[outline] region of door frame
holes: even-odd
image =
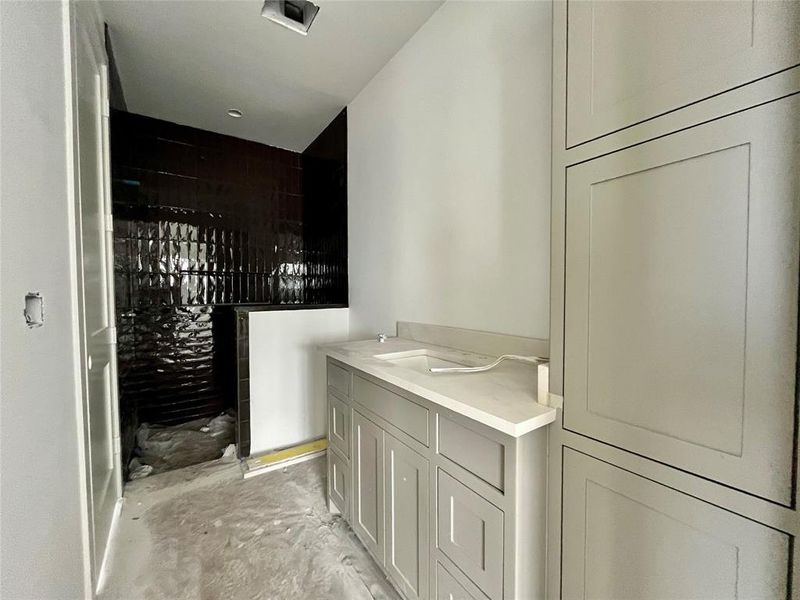
[[[98,66],[101,85],[101,124],[102,142],[100,171],[102,175],[104,200],[110,214],[111,201],[109,120],[108,61],[105,49],[104,24],[97,2],[61,0],[64,41],[68,191],[70,218],[69,224],[71,241],[70,262],[71,275],[75,284],[72,289],[72,314],[75,333],[73,340],[75,378],[76,382],[76,403],[82,522],[82,547],[85,597],[92,600],[102,587],[111,545],[117,526],[122,506],[122,474],[119,438],[118,388],[115,350],[113,354],[111,373],[113,386],[109,409],[111,416],[114,450],[114,484],[116,499],[106,551],[100,564],[95,564],[94,520],[92,503],[89,413],[87,409],[88,398],[86,336],[83,319],[82,278],[81,269],[79,148],[77,116],[78,104],[76,80],[78,48],[82,36],[87,36]],[[110,315],[114,316],[113,255],[112,225],[110,219],[106,224],[109,286],[106,301]],[[116,339],[116,328],[112,336]]]

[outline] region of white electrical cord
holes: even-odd
[[[432,367],[428,369],[432,373],[474,373],[487,371],[495,367],[505,360],[513,360],[535,364],[548,362],[548,358],[533,356],[507,355],[502,355],[497,360],[490,364],[482,366],[472,367]]]

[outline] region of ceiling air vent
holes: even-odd
[[[267,18],[274,22],[303,35],[307,35],[309,29],[320,8],[308,0],[267,0],[264,3],[261,13],[262,16]]]

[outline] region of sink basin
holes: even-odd
[[[382,360],[400,367],[427,374],[432,367],[458,367],[471,366],[466,364],[453,361],[449,358],[442,358],[445,356],[434,351],[423,349],[409,351],[380,354],[374,355],[374,358]]]

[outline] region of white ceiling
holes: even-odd
[[[439,7],[442,1],[420,0],[321,0],[317,3],[321,8],[306,38],[260,16],[261,0],[169,0],[163,1],[105,0],[100,3],[111,33],[111,41],[129,111],[301,152]],[[244,113],[243,119],[230,118],[225,111],[236,107]]]

